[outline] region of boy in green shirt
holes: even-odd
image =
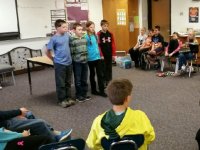
[[[96,117],[93,123],[89,134],[86,142],[89,148],[93,150],[109,149],[111,143],[125,139],[134,139],[135,135],[142,136],[142,142],[137,142],[135,141],[140,150],[147,150],[147,145],[151,143],[155,138],[155,134],[154,129],[145,113],[139,110],[134,110],[128,107],[131,100],[132,84],[129,80],[125,79],[116,79],[111,81],[108,85],[107,89],[107,93],[110,101],[113,105],[112,109]]]

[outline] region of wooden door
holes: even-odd
[[[170,30],[170,25],[171,27],[170,22],[171,22],[170,17],[171,13],[170,15],[170,6],[171,8],[170,0],[152,0],[152,27],[153,29],[155,25],[160,25],[161,29],[161,33],[164,37],[164,40],[167,41],[169,40]]]

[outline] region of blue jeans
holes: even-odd
[[[57,97],[59,102],[63,101],[69,98],[71,98],[71,86],[72,70],[72,65],[69,65],[67,66],[55,63],[54,62],[55,73],[56,89]]]
[[[88,81],[88,65],[87,63],[73,62],[73,67],[74,75],[75,83],[76,93],[76,97],[78,98],[82,96],[83,97],[87,96],[88,86],[87,79]]]
[[[190,53],[180,53],[178,57],[179,59],[179,71],[183,65],[186,65],[187,60],[192,60],[193,58],[193,57],[192,53],[188,52]]]
[[[31,129],[30,130],[31,135],[44,135],[50,137],[53,141],[57,141],[55,139],[55,135],[53,134],[53,130],[54,130],[45,120],[39,119],[26,119],[22,118],[24,119],[16,118],[15,116],[15,118],[8,120],[7,121],[7,129],[12,131],[23,132],[23,130],[27,130]]]

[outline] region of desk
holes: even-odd
[[[38,57],[28,58],[27,61],[27,65],[28,77],[29,83],[30,93],[32,96],[32,87],[31,76],[31,72],[30,63],[35,64],[40,64],[38,65],[53,67],[54,65],[53,66],[53,61],[51,60],[46,56],[40,56],[42,57]]]

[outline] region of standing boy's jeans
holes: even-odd
[[[71,98],[71,86],[72,70],[72,65],[69,65],[67,66],[56,63],[54,63],[55,73],[56,89],[57,97],[59,102],[61,102],[69,98]]]
[[[90,70],[90,81],[92,94],[93,93],[97,91],[95,77],[95,72],[97,73],[97,77],[99,90],[101,93],[104,93],[104,84],[102,68],[102,64],[100,59],[92,61],[88,61],[88,65]]]
[[[73,62],[73,66],[74,76],[75,82],[76,94],[76,98],[80,98],[81,96],[83,97],[87,96],[88,86],[87,80],[88,78],[88,64],[86,63],[77,62]]]
[[[179,56],[179,71],[181,69],[182,65],[186,65],[186,61],[188,60],[192,60],[193,58],[193,57],[192,53],[188,52],[190,53],[180,53]]]
[[[106,83],[107,85],[112,79],[112,56],[104,56],[104,59],[100,61],[104,61],[100,63],[103,63],[103,69],[104,67],[103,71],[103,74],[104,80]]]
[[[31,129],[30,130],[31,135],[44,135],[50,137],[54,142],[55,140],[55,135],[53,133],[53,128],[45,121],[41,119],[25,119],[27,118],[23,119],[17,118],[16,117],[7,121],[7,129],[13,131],[23,132],[23,130],[27,130]]]

